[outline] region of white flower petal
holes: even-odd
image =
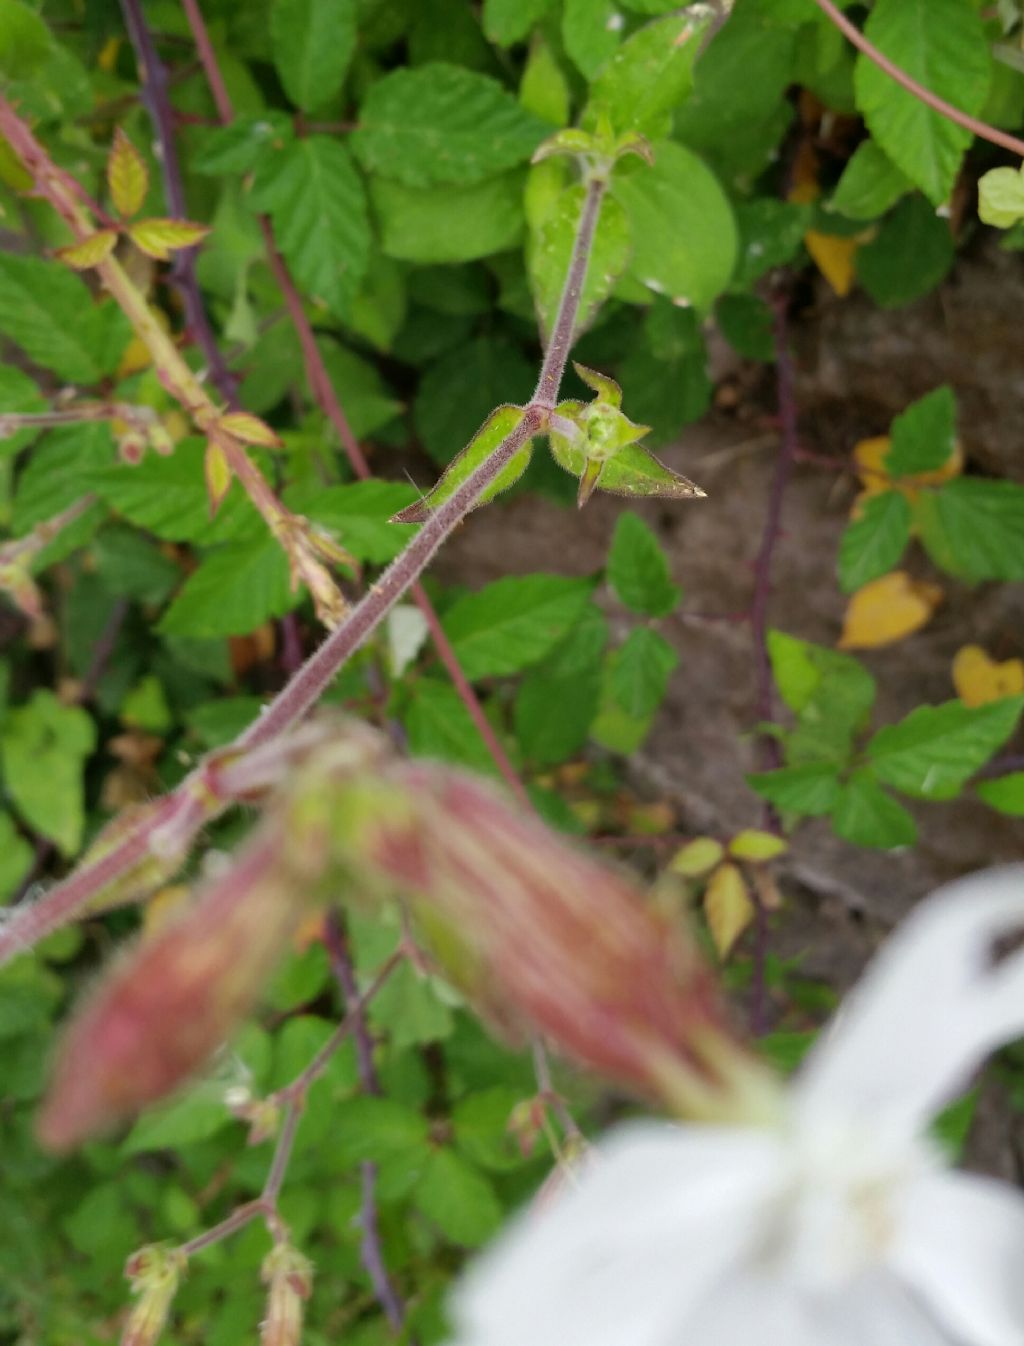
[[[839,1111],[868,1118],[875,1127],[914,1133],[964,1086],[972,1073],[993,1049],[1024,1033],[1024,949],[993,965],[993,943],[1024,923],[1024,865],[987,870],[942,888],[917,908],[889,940],[830,1028],[813,1048],[795,1087],[794,1098],[803,1116],[834,1115]]]
[[[567,1189],[551,1206],[521,1214],[456,1288],[451,1312],[460,1346],[679,1346],[692,1305],[740,1265],[757,1233],[757,1211],[781,1171],[779,1141],[769,1133],[648,1123],[626,1126],[601,1145],[574,1189]]]
[[[835,1338],[822,1332],[822,1321],[814,1306],[793,1287],[769,1275],[746,1275],[725,1279],[710,1298],[677,1333],[674,1346],[833,1346],[847,1346],[847,1338]],[[629,1337],[623,1337],[621,1346],[633,1346]]]
[[[946,1332],[936,1321],[893,1276],[882,1273],[861,1279],[845,1292],[820,1306],[822,1330],[819,1340],[820,1346],[968,1346],[960,1338]]]
[[[957,1338],[973,1346],[1020,1346],[1024,1341],[1024,1195],[994,1181],[958,1173],[937,1173],[914,1185],[907,1195],[897,1243],[888,1261]]]

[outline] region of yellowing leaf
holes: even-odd
[[[221,417],[218,422],[221,428],[240,440],[250,444],[271,448],[282,448],[282,441],[273,429],[258,417],[247,412],[231,412]]]
[[[939,586],[912,579],[905,571],[895,571],[870,582],[854,593],[847,607],[841,639],[837,642],[840,649],[858,649],[875,648],[899,641],[925,625],[943,598],[943,590]]]
[[[700,837],[682,847],[673,857],[668,866],[669,871],[689,877],[698,877],[708,872],[721,861],[725,852],[720,842],[710,837]]]
[[[899,490],[912,506],[923,487],[939,485],[959,475],[963,469],[964,461],[961,446],[956,443],[949,457],[941,467],[911,476],[893,478],[886,470],[884,462],[891,448],[891,439],[888,435],[861,440],[854,446],[853,455],[857,474],[864,487],[854,504],[854,516],[866,499],[892,489]]]
[[[130,218],[140,210],[144,202],[148,186],[148,172],[144,159],[119,126],[115,131],[113,143],[107,163],[107,177],[112,200],[118,212],[125,218]]]
[[[0,182],[18,192],[26,191],[33,186],[33,176],[5,138],[0,135]]]
[[[952,679],[960,700],[968,707],[976,707],[1024,692],[1024,661],[1018,658],[996,663],[980,646],[971,644],[963,647],[955,655],[952,666]]]
[[[115,70],[118,56],[122,43],[122,38],[117,35],[108,38],[96,58],[98,68],[108,74]]]
[[[81,242],[59,249],[56,254],[58,258],[78,271],[96,266],[110,255],[116,245],[117,235],[113,229],[104,229],[96,232]]]
[[[755,910],[740,869],[732,863],[724,863],[716,869],[705,892],[704,907],[709,928],[718,954],[724,961],[737,940],[753,919]]]
[[[205,456],[204,466],[211,517],[216,512],[230,486],[232,477],[231,469],[221,446],[211,440],[208,444]]]
[[[855,256],[860,244],[858,238],[829,235],[812,230],[805,233],[803,241],[816,265],[836,295],[843,298],[850,292],[855,278]]]
[[[788,842],[773,833],[754,829],[746,829],[734,836],[729,844],[729,854],[735,858],[754,862],[762,862],[776,857],[788,850]]]
[[[200,241],[209,231],[209,227],[188,221],[165,218],[156,218],[140,221],[130,226],[128,231],[132,240],[140,250],[157,260],[168,260],[172,251],[191,246]]]

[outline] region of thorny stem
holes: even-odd
[[[281,292],[300,344],[306,376],[312,396],[335,429],[354,473],[361,480],[368,480],[372,474],[364,454],[345,414],[315,340],[314,333],[289,270],[277,247],[272,222],[265,214],[259,218],[271,271]],[[475,692],[464,673],[426,593],[418,581],[411,586],[413,599],[426,620],[435,648],[474,724],[506,784],[518,801],[529,808],[529,799],[521,780],[485,713]],[[221,122],[228,125],[234,119],[234,109],[223,79],[198,0],[183,0],[195,43]]]
[[[284,1237],[284,1227],[277,1211],[277,1203],[290,1160],[305,1101],[310,1087],[326,1068],[334,1054],[355,1028],[365,1009],[406,955],[400,946],[381,966],[367,990],[353,1002],[334,1032],[300,1074],[289,1084],[279,1091],[276,1097],[285,1103],[286,1110],[264,1186],[259,1198],[238,1207],[215,1226],[181,1245],[177,1251],[188,1257],[226,1238],[257,1218],[263,1217],[275,1241]]]
[[[361,1164],[361,1260],[373,1287],[375,1295],[393,1332],[400,1332],[405,1319],[405,1305],[389,1274],[384,1257],[376,1198],[376,1165],[370,1160]],[[324,940],[334,974],[346,1006],[351,1009],[358,1003],[358,990],[355,973],[349,952],[347,934],[339,914],[333,911],[328,919]],[[373,1042],[361,1006],[353,1030],[360,1083],[364,1094],[379,1095],[381,1090],[373,1058]]]
[[[184,187],[173,129],[173,111],[170,101],[168,72],[160,58],[152,35],[145,21],[141,0],[121,0],[126,25],[142,77],[142,96],[153,123],[158,142],[165,197],[170,216],[177,219],[188,219]],[[219,348],[208,318],[195,271],[195,247],[174,251],[170,275],[184,302],[188,330],[202,350],[209,368],[211,380],[229,405],[237,405],[237,379],[229,368]]]
[[[882,52],[846,17],[832,0],[814,0],[818,7],[851,42],[884,72],[903,88],[938,113],[979,137],[1024,157],[1024,141],[973,117],[943,99],[916,81]]]
[[[201,433],[220,446],[233,473],[237,476],[273,534],[287,552],[296,572],[308,585],[322,614],[329,623],[344,606],[331,575],[316,556],[306,537],[303,524],[280,504],[239,440],[217,426],[221,412],[179,352],[172,338],[165,333],[147,302],[114,255],[109,257],[96,268],[107,290],[117,302],[148,349],[164,386],[183,406]],[[92,234],[93,228],[59,170],[8,101],[0,95],[0,131],[33,177],[36,191],[48,200],[79,242]]]

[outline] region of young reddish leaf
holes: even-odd
[[[139,249],[156,260],[167,261],[173,251],[194,245],[203,239],[210,230],[207,226],[187,221],[165,218],[155,218],[140,221],[130,226],[127,233]]]
[[[107,178],[112,200],[118,212],[125,218],[133,217],[143,206],[148,186],[148,172],[144,159],[119,126],[115,130],[113,143],[107,162]]]
[[[755,910],[740,869],[732,863],[721,864],[714,872],[705,893],[704,902],[705,913],[715,947],[721,959],[726,959],[739,937],[752,921]]]
[[[231,412],[221,417],[218,423],[221,428],[246,443],[269,448],[282,448],[282,441],[273,429],[257,416],[244,412]]]
[[[79,243],[62,248],[57,251],[56,256],[76,270],[85,270],[97,265],[108,257],[116,245],[117,235],[113,229],[103,229],[94,233]]]
[[[943,591],[940,586],[912,579],[905,571],[895,571],[867,584],[852,595],[846,611],[842,635],[838,643],[840,649],[876,648],[899,641],[925,625],[943,598]]]
[[[207,446],[204,462],[204,467],[211,517],[216,513],[231,484],[232,476],[231,469],[223,450],[219,444],[211,441]]]
[[[979,645],[969,644],[959,649],[952,663],[952,679],[960,700],[967,706],[976,707],[1024,692],[1024,661],[1018,658],[996,663]]]

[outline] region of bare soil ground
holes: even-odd
[[[708,489],[707,501],[630,503],[659,534],[685,595],[681,614],[661,626],[682,657],[656,725],[629,768],[637,792],[673,804],[681,831],[726,834],[761,822],[761,805],[744,783],[744,773],[757,768],[755,681],[750,628],[744,623],[687,618],[686,610],[725,614],[746,610],[779,438],[774,426],[775,392],[772,371],[748,366],[726,372],[736,405],[691,426],[664,458]],[[992,249],[965,258],[939,293],[902,310],[883,312],[857,296],[837,301],[822,287],[793,321],[802,447],[820,454],[846,455],[861,436],[880,434],[909,402],[942,382],[951,382],[959,399],[961,438],[972,470],[1024,480],[1024,367],[1019,336],[1024,258]],[[973,869],[1024,857],[1024,825],[967,798],[947,804],[910,805],[920,826],[920,844],[895,854],[857,848],[835,838],[826,823],[806,823],[779,869],[787,903],[774,922],[771,947],[782,955],[800,952],[804,971],[842,989],[854,979],[877,941],[919,898],[944,881]],[[916,546],[908,558],[911,572],[942,580],[947,598],[927,628],[904,642],[862,656],[880,686],[875,724],[891,722],[922,702],[940,702],[954,695],[949,668],[956,649],[973,640],[1001,658],[1024,652],[1024,585],[997,584],[970,587],[936,576]],[[533,497],[497,503],[469,519],[436,563],[442,577],[482,583],[506,575],[540,570],[583,575],[602,568],[622,500],[596,497],[578,518]],[[835,581],[835,557],[857,483],[846,473],[799,464],[785,496],[782,534],[775,553],[769,623],[823,645],[836,643],[845,603]],[[1024,1126],[994,1095],[981,1106],[972,1135],[971,1161],[1003,1175],[1019,1175]]]

